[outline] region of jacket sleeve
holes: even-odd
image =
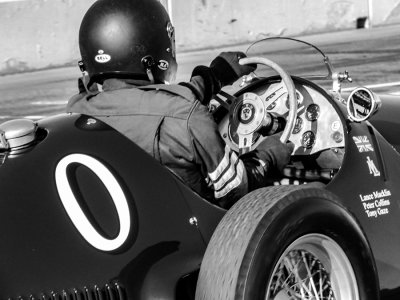
[[[197,102],[189,118],[188,125],[189,133],[192,139],[192,145],[196,162],[200,167],[204,176],[209,182],[214,191],[214,198],[221,207],[228,208],[247,193],[258,188],[272,184],[272,182],[276,175],[280,174],[280,167],[290,157],[290,153],[280,141],[276,142],[271,138],[266,142],[252,151],[240,156],[240,157],[226,145],[219,132],[218,127],[206,107]]]
[[[221,90],[222,86],[213,73],[212,73],[210,68],[203,66],[198,66],[193,70],[190,82],[182,82],[178,84],[188,87],[195,95],[197,99],[204,105],[208,105],[211,99]]]
[[[248,183],[246,170],[242,160],[238,157],[236,153],[226,146],[218,131],[217,125],[208,111],[206,107],[197,102],[190,115],[188,121],[188,130],[191,137],[192,144],[195,162],[198,164],[201,171],[206,180],[208,180],[211,187],[214,191],[214,196],[219,205],[228,209],[239,199],[248,192]]]

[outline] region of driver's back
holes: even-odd
[[[93,116],[101,120],[116,129],[138,145],[168,168],[186,183],[195,191],[208,199],[213,199],[212,190],[208,188],[206,181],[207,174],[206,169],[201,166],[206,163],[208,169],[215,170],[225,154],[225,146],[219,135],[217,127],[206,107],[196,100],[195,96],[189,88],[178,85],[162,85],[137,86],[118,79],[107,79],[103,85],[103,92],[93,95],[80,94],[72,98],[68,104],[67,111],[81,113]]]

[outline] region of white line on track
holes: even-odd
[[[55,101],[49,100],[45,100],[47,101],[34,101],[29,103],[32,105],[40,106],[44,105],[46,106],[55,105],[55,106],[62,105],[66,105],[68,101],[64,100]]]
[[[44,118],[46,116],[24,116],[24,118],[28,119],[37,120]]]
[[[5,116],[0,116],[0,120],[3,119],[12,119],[23,118],[27,119],[38,120],[43,118],[46,116],[26,116],[22,117],[12,116],[3,115]]]
[[[385,83],[370,85],[369,85],[364,86],[371,89],[375,89],[387,87],[400,86],[400,81],[395,82]],[[345,88],[341,90],[343,91],[351,91],[356,87],[348,87],[350,88]]]

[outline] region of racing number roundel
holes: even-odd
[[[104,165],[94,158],[90,156],[82,154],[71,154],[61,159],[56,168],[55,173],[56,186],[61,200],[67,213],[74,225],[87,242],[97,249],[105,251],[112,251],[117,249],[122,246],[127,239],[130,231],[131,223],[130,214],[127,200],[123,192],[121,187],[113,175]],[[78,163],[84,165],[93,171],[104,184],[110,194],[116,208],[120,225],[120,231],[117,237],[113,239],[108,239],[103,236],[93,227],[77,201],[69,183],[67,176],[67,167],[72,163]]]

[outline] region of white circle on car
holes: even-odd
[[[127,239],[130,231],[131,223],[129,207],[124,193],[120,185],[112,173],[103,164],[93,157],[83,154],[71,154],[61,159],[56,168],[55,173],[56,186],[63,205],[70,219],[83,238],[94,247],[100,250],[107,251],[112,251],[117,249],[123,245]],[[90,222],[79,204],[70,186],[67,175],[67,168],[71,163],[76,163],[84,165],[96,174],[109,192],[115,206],[119,220],[120,230],[117,236],[113,239],[109,239],[105,237],[96,230]]]

